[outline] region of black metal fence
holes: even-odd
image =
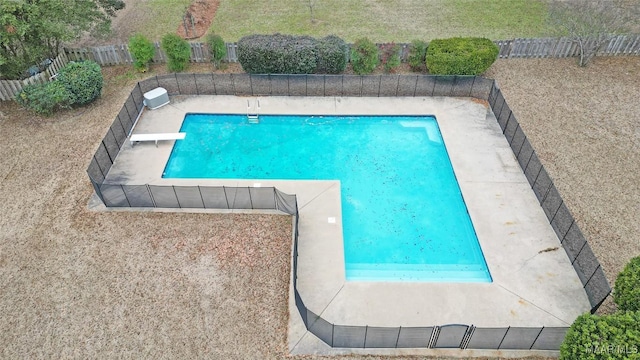
[[[241,74],[189,74],[177,73],[152,77],[141,82],[134,89],[138,96],[157,87],[164,87],[170,95],[226,95],[249,96],[350,96],[354,97],[441,96],[472,97],[487,100],[494,80],[473,76],[437,76],[413,74],[409,75],[288,75],[273,74],[269,75]]]
[[[567,327],[539,327],[535,328],[525,327],[481,328],[473,326],[455,324],[439,326],[423,327],[380,327],[333,325],[308,310],[305,324],[308,330],[330,346],[340,348],[429,348],[511,350],[558,350],[568,329]],[[298,309],[304,306],[303,303]]]
[[[612,291],[599,263],[511,110],[494,80],[470,76],[385,75],[373,76],[339,75],[259,75],[237,74],[170,74],[149,78],[136,85],[101,142],[87,170],[95,191],[107,207],[146,207],[224,209],[273,209],[295,216],[292,264],[295,303],[307,330],[332,347],[359,348],[434,348],[558,350],[568,327],[516,327],[486,328],[457,324],[421,327],[378,327],[331,324],[306,307],[297,289],[298,211],[295,195],[285,194],[274,188],[138,185],[105,183],[105,179],[122,146],[143,108],[142,101],[144,92],[163,86],[171,95],[332,96],[444,96],[471,97],[487,100],[524,173],[582,282],[594,312]]]
[[[612,291],[601,266],[558,191],[519,124],[515,115],[511,110],[499,88],[495,83],[491,90],[488,100],[500,126],[550,223],[558,237],[582,283],[592,307],[593,314]]]

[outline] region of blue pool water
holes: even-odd
[[[407,116],[260,116],[260,124],[248,124],[246,116],[236,115],[187,114],[180,131],[188,133],[185,140],[177,141],[165,169],[164,178],[221,178],[315,180],[340,180],[346,276],[348,280],[391,281],[491,282],[491,278],[456,179],[435,118]]]

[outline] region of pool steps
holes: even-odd
[[[256,99],[255,105],[252,109],[250,102],[250,100],[247,100],[247,116],[248,122],[252,124],[256,124],[259,123],[259,119],[260,103],[259,99]],[[254,110],[253,112],[250,110]]]

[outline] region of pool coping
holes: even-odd
[[[407,115],[436,115],[457,178],[494,281],[490,284],[386,283],[377,284],[345,281],[340,215],[336,224],[327,224],[327,217],[338,214],[340,203],[339,182],[302,182],[296,181],[159,179],[172,148],[172,142],[161,143],[156,149],[153,144],[124,145],[107,179],[107,183],[250,186],[274,186],[283,192],[297,194],[300,210],[300,223],[298,287],[307,307],[333,323],[348,325],[394,326],[426,326],[453,323],[473,324],[477,326],[568,326],[576,316],[590,308],[581,284],[564,251],[549,250],[561,246],[489,108],[476,100],[453,98],[332,98],[260,97],[263,113],[287,114],[310,114],[309,108],[302,101],[313,101],[315,114],[331,115],[380,114]],[[199,96],[195,97],[173,97],[171,105],[152,111],[145,111],[135,132],[168,132],[178,130],[186,112],[244,113],[248,98],[229,96]],[[289,347],[292,353],[333,353],[330,348],[298,325],[295,306],[290,314]],[[561,305],[546,304],[546,295],[561,300]],[[486,204],[493,204],[495,211],[488,215],[483,209]],[[131,165],[137,166],[137,176],[126,171]],[[520,273],[525,268],[530,272],[536,268],[535,276]],[[494,301],[496,297],[508,298],[508,304]],[[512,272],[519,273],[521,283],[513,280]],[[141,157],[149,160],[142,164],[133,164]],[[532,285],[542,295],[532,296]],[[395,304],[397,311],[389,312],[389,304]],[[453,307],[442,299],[455,299]],[[494,234],[504,239],[497,245]],[[522,209],[522,213],[513,212],[514,208]],[[364,307],[370,311],[354,311]],[[483,204],[482,209],[471,204]],[[475,294],[469,299],[469,289]],[[510,240],[517,235],[519,241]],[[508,197],[512,204],[505,204]]]

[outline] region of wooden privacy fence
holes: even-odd
[[[86,48],[66,48],[64,49],[70,60],[91,60],[96,62],[102,66],[128,64],[133,64],[133,59],[127,44],[114,45]],[[190,42],[191,50],[191,62],[199,63],[211,61],[211,54],[207,45],[203,43],[195,42]],[[161,49],[160,42],[155,42],[154,45],[156,50],[152,61],[155,63],[165,63],[167,59],[166,54]],[[238,62],[236,50],[237,48],[237,43],[227,43],[227,57],[224,59],[228,62]]]
[[[534,38],[524,39],[518,38],[510,40],[498,40],[493,42],[499,47],[499,58],[506,58],[574,57],[579,55],[579,45],[569,38]],[[133,60],[126,44],[77,49],[69,48],[64,50],[71,60],[92,60],[102,65],[132,64]],[[613,37],[598,53],[599,56],[640,55],[640,33],[631,35],[621,35]],[[191,61],[196,63],[209,62],[211,58],[211,54],[207,45],[203,43],[191,42]],[[227,56],[225,60],[229,62],[238,62],[236,43],[227,43]],[[163,64],[166,60],[166,56],[160,47],[160,42],[155,42],[156,52],[152,62]],[[408,54],[409,44],[398,44],[401,49],[401,60],[406,61]],[[388,44],[377,44],[381,47]]]
[[[499,55],[500,58],[545,58],[550,57],[559,58],[580,56],[580,48],[578,43],[569,38],[541,38],[527,39],[499,40],[494,42],[500,48]],[[600,50],[597,55],[604,56],[640,55],[640,34],[633,35],[621,35],[611,38]],[[595,40],[587,41],[587,46],[590,46]]]
[[[12,100],[16,94],[26,86],[32,84],[40,84],[49,82],[54,77],[58,74],[59,70],[67,64],[69,60],[65,53],[63,52],[59,54],[45,70],[35,75],[23,80],[0,80],[0,100],[3,101]]]
[[[103,66],[132,64],[133,60],[127,44],[120,44],[87,48],[66,48],[45,71],[41,73],[24,80],[0,80],[0,100],[11,100],[25,86],[29,84],[48,82],[59,70],[63,66],[70,61],[91,60]],[[499,47],[499,58],[540,58],[551,57],[558,58],[578,56],[580,51],[577,43],[569,38],[538,38],[522,39],[518,38],[510,40],[498,40],[493,42]],[[614,36],[601,48],[597,55],[604,56],[640,55],[640,34]],[[191,62],[198,63],[210,62],[211,54],[207,45],[199,42],[191,42]],[[238,62],[236,43],[226,43],[227,55],[225,61],[230,62]],[[153,63],[164,63],[167,59],[166,55],[161,49],[160,43],[156,42]],[[406,61],[409,51],[409,44],[399,44],[400,48],[401,60]],[[379,48],[388,44],[378,44]]]

